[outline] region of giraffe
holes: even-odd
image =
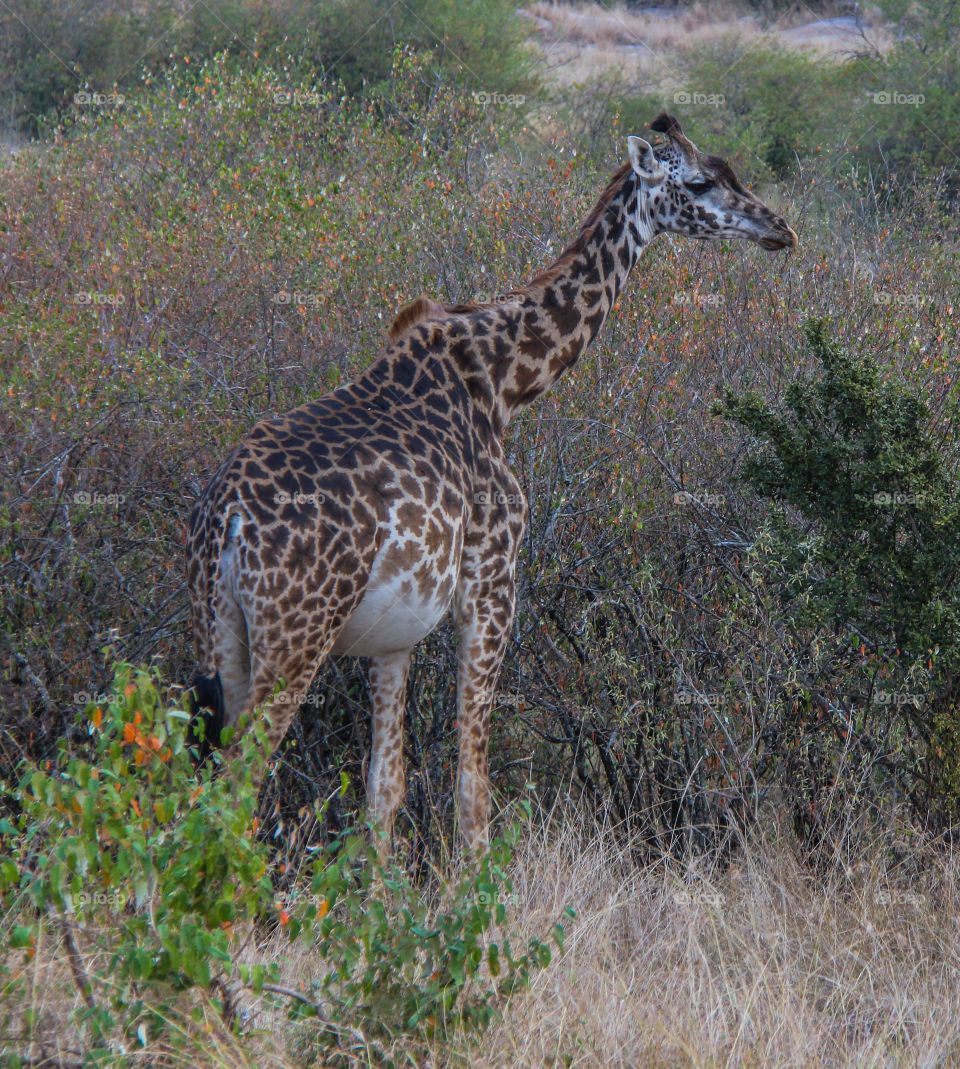
[[[257,708],[266,719],[268,744],[277,746],[320,666],[331,653],[368,657],[373,714],[367,785],[368,809],[388,843],[404,791],[402,730],[408,672],[413,648],[451,612],[457,636],[458,819],[467,850],[484,847],[489,816],[488,735],[495,688],[514,614],[517,556],[528,512],[525,497],[505,458],[503,440],[510,420],[552,386],[594,340],[644,248],[662,231],[699,239],[744,238],[769,251],[795,247],[798,235],[740,183],[726,160],[699,152],[673,116],[663,113],[649,125],[662,139],[627,138],[628,160],[617,170],[572,242],[552,265],[496,302],[450,305],[420,296],[397,315],[380,356],[355,380],[284,415],[258,423],[209,481],[192,514],[187,550],[193,628],[200,672],[193,684],[194,714],[205,717],[208,737]]]

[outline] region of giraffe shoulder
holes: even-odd
[[[393,321],[388,332],[388,338],[390,342],[396,342],[409,332],[417,324],[426,320],[445,317],[446,313],[445,307],[424,295],[420,295],[414,301],[402,308]]]

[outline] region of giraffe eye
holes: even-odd
[[[711,189],[714,184],[712,181],[704,179],[705,180],[691,181],[685,183],[688,190],[695,195],[700,195],[705,193]]]

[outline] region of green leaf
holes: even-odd
[[[15,926],[11,931],[10,946],[14,949],[21,949],[30,947],[32,943],[32,928],[28,926]]]

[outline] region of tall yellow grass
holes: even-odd
[[[478,1045],[449,1037],[428,1051],[396,1049],[398,1063],[437,1066],[464,1064],[483,1069],[550,1065],[615,1069],[698,1067],[960,1066],[960,895],[957,890],[958,856],[915,849],[895,864],[879,849],[825,870],[803,863],[789,839],[758,839],[745,845],[725,872],[703,859],[683,863],[671,858],[639,866],[634,850],[611,830],[589,833],[573,811],[531,824],[514,861],[515,901],[509,927],[518,934],[543,934],[568,904],[576,910],[562,955],[506,1006],[502,1017]],[[247,1005],[249,1035],[230,1036],[207,1004],[202,1022],[183,1020],[184,1052],[148,1051],[150,1065],[294,1067],[309,1064],[311,1022],[294,1025],[255,1000]],[[48,1056],[58,1048],[67,1065],[76,1044],[68,1018],[77,998],[52,933],[34,964],[33,1006],[43,1024]],[[310,948],[292,949],[278,936],[251,950],[251,959],[281,962],[285,981],[294,987],[319,972],[324,964]],[[38,1058],[40,1046],[25,1053]]]

